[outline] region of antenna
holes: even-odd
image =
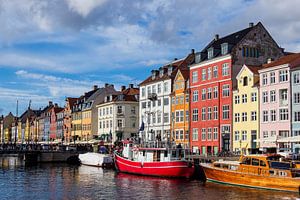
[[[18,100],[17,100],[16,113],[16,117],[18,117]]]

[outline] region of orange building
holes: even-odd
[[[171,95],[172,99],[172,102],[171,107],[172,113],[171,129],[172,141],[176,141],[176,144],[180,144],[185,147],[189,147],[189,70],[188,68],[178,69],[175,79],[174,78],[173,91]]]

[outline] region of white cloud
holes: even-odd
[[[106,0],[66,0],[70,9],[76,12],[84,17],[85,17],[97,7],[101,6],[102,5],[108,1]]]

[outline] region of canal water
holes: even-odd
[[[24,199],[28,200],[49,199],[76,199],[80,200],[99,199],[137,199],[141,200],[148,199],[185,199],[222,200],[259,199],[257,200],[270,199],[274,200],[281,199],[287,200],[290,199],[299,199],[299,195],[295,193],[288,193],[235,187],[210,183],[203,184],[198,180],[181,180],[143,177],[125,174],[119,174],[112,170],[85,166],[77,166],[65,164],[40,164],[36,166],[25,166],[21,159],[16,157],[4,158],[0,158],[0,199]]]

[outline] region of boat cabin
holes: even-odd
[[[123,144],[123,149],[122,153],[124,157],[133,161],[142,162],[167,162],[172,161],[185,160],[186,156],[190,154],[190,151],[185,149],[179,148],[170,149],[172,148],[148,147],[139,147],[139,145],[132,143],[134,142],[128,141],[124,141]]]

